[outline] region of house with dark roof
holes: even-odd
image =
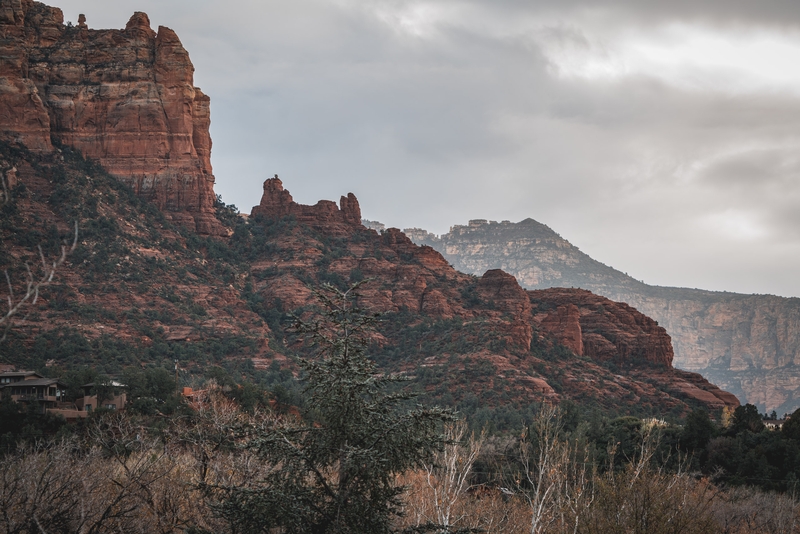
[[[31,371],[9,371],[0,373],[0,398],[9,398],[15,402],[27,405],[35,403],[39,413],[50,413],[62,415],[68,420],[74,420],[87,417],[89,413],[99,408],[111,410],[123,410],[127,403],[126,386],[113,380],[107,383],[91,383],[83,385],[84,395],[73,402],[68,402],[66,396],[67,385],[58,379],[48,378]]]
[[[42,375],[32,371],[8,371],[0,373],[0,387],[4,386],[4,385],[25,380],[30,380],[44,378]]]
[[[16,372],[18,373],[3,373],[0,377],[0,394],[4,398],[9,397],[15,402],[28,405],[34,402],[37,406],[37,412],[42,413],[57,408],[66,403],[66,385],[58,379],[46,378],[34,373]]]

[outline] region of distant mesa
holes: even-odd
[[[791,412],[800,407],[800,299],[761,295],[747,295],[691,289],[649,286],[588,256],[547,226],[529,218],[517,223],[488,221],[484,219],[471,220],[467,225],[454,225],[447,234],[437,236],[421,229],[407,229],[406,233],[417,244],[430,246],[437,250],[459,271],[478,276],[491,269],[501,269],[514,275],[521,285],[528,289],[543,289],[557,287],[582,288],[615,301],[628,303],[666,328],[672,339],[675,367],[701,373],[710,380],[764,411]],[[565,310],[561,316],[552,320],[565,321],[569,310]],[[577,350],[578,344],[563,340],[566,345]]]
[[[174,221],[189,226],[202,234],[221,235],[225,230],[214,215],[214,178],[211,165],[210,98],[192,84],[194,68],[176,33],[162,26],[153,32],[148,16],[141,12],[134,13],[123,30],[91,30],[86,23],[86,15],[80,14],[77,27],[65,26],[62,10],[29,0],[0,0],[0,124],[0,138],[21,143],[35,152],[53,152],[54,142],[78,149],[87,157],[98,160],[108,171],[131,186],[140,196],[153,202]]]

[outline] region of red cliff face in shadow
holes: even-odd
[[[527,291],[534,305],[534,318],[544,332],[550,333],[577,355],[588,356],[594,360],[623,362],[637,360],[665,367],[671,367],[673,358],[671,340],[666,330],[650,318],[624,303],[619,303],[580,289],[551,288],[553,289]]]
[[[148,16],[140,12],[134,13],[124,30],[90,30],[81,16],[78,27],[64,26],[62,10],[29,0],[0,0],[0,137],[20,142],[33,151],[48,152],[54,149],[51,139],[80,150],[85,156],[99,161],[108,171],[128,184],[141,196],[155,203],[170,218],[203,234],[220,235],[225,231],[214,216],[214,180],[210,160],[211,152],[209,98],[193,85],[194,68],[176,33],[163,26],[153,32]]]
[[[739,406],[739,401],[735,396],[710,383],[699,374],[672,368],[673,350],[669,333],[655,321],[625,303],[616,302],[582,289],[551,288],[544,290],[531,290],[527,292],[533,306],[533,320],[541,333],[556,340],[578,356],[582,356],[594,362],[613,363],[625,369],[628,377],[641,377],[651,382],[655,380],[680,397],[691,399],[713,409]],[[616,386],[620,388],[619,395],[634,395],[634,399],[646,397],[646,392],[637,384],[618,380]],[[574,380],[574,388],[586,387],[582,380]]]

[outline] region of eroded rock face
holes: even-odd
[[[253,224],[259,224],[258,217],[271,218],[270,227],[280,218],[292,216],[297,224],[282,224],[272,239],[276,250],[269,257],[253,265],[254,289],[266,303],[279,302],[285,311],[312,308],[315,299],[308,285],[309,277],[340,283],[340,288],[356,279],[369,281],[360,287],[358,304],[367,310],[387,314],[387,324],[403,316],[418,329],[412,347],[394,327],[382,331],[381,347],[404,346],[397,370],[414,374],[420,367],[446,366],[450,375],[456,376],[478,362],[490,362],[494,369],[491,382],[503,380],[505,391],[520,398],[547,400],[595,398],[610,406],[646,403],[667,411],[683,406],[681,398],[691,398],[711,408],[739,405],[735,397],[706,382],[700,375],[684,374],[672,368],[672,350],[668,334],[653,321],[632,308],[581,290],[525,291],[513,276],[501,270],[489,270],[479,278],[459,273],[432,247],[415,245],[405,233],[395,228],[381,228],[379,232],[356,223],[357,201],[350,195],[341,198],[340,207],[327,200],[312,206],[298,205],[277,177],[265,181],[261,203],[253,209]],[[576,357],[564,355],[563,360],[540,360],[538,349],[563,343]],[[619,366],[621,376],[608,370],[609,361]],[[443,347],[426,354],[425,344]],[[670,392],[650,383],[654,378]],[[557,393],[550,381],[562,388]],[[538,345],[532,349],[534,335]]]
[[[532,337],[532,328],[531,303],[526,293],[520,286],[513,276],[500,270],[491,270],[486,272],[477,284],[477,292],[490,307],[512,318],[501,330],[505,331],[508,341],[529,350],[531,345]]]
[[[263,194],[259,205],[252,208],[251,216],[263,216],[269,218],[278,218],[292,215],[299,222],[323,228],[332,233],[347,235],[353,226],[361,227],[361,210],[357,199],[353,193],[340,197],[340,208],[333,201],[321,200],[315,205],[311,206],[299,204],[294,201],[289,191],[285,190],[281,181],[277,176],[265,180],[263,187]]]
[[[23,143],[33,151],[46,152],[54,150],[51,139],[78,149],[87,157],[98,160],[109,172],[126,182],[141,196],[153,202],[175,221],[196,229],[201,234],[221,235],[224,229],[214,216],[214,180],[210,160],[211,152],[209,98],[193,85],[194,68],[176,33],[163,26],[154,31],[146,14],[136,11],[123,30],[90,30],[82,16],[78,27],[66,27],[62,11],[31,0],[0,0],[0,136]]]
[[[543,290],[528,291],[534,307],[534,319],[544,331],[550,333],[575,353],[600,361],[616,361],[620,363],[635,361],[646,362],[667,368],[672,367],[673,353],[670,337],[665,329],[650,318],[624,303],[615,302],[585,290],[575,289],[554,288]]]
[[[37,313],[14,326],[33,344],[38,333],[63,327],[93,340],[112,339],[135,348],[165,343],[194,345],[200,355],[211,349],[206,340],[226,340],[228,359],[249,358],[258,369],[289,363],[302,353],[302,338],[286,333],[282,322],[268,326],[263,312],[286,312],[312,320],[318,302],[313,290],[329,283],[343,289],[360,280],[358,306],[371,312],[384,312],[369,350],[385,371],[437,377],[423,384],[458,400],[474,395],[489,404],[591,400],[609,408],[688,413],[690,397],[711,408],[736,402],[698,376],[676,371],[667,364],[656,365],[668,351],[668,337],[627,307],[582,291],[527,294],[512,276],[498,269],[478,278],[455,271],[436,250],[414,245],[403,232],[391,228],[379,233],[351,222],[358,213],[355,197],[345,196],[340,209],[329,203],[299,208],[278,181],[268,181],[263,206],[271,213],[294,214],[307,220],[253,218],[236,229],[246,255],[232,263],[210,248],[185,247],[183,237],[125,196],[107,203],[114,184],[103,173],[80,181],[85,169],[74,155],[65,151],[63,164],[82,196],[70,202],[96,205],[97,213],[115,222],[110,229],[120,246],[109,252],[106,237],[87,235],[81,246],[86,261],[71,262],[58,272],[59,292],[53,285],[37,304]],[[0,150],[0,164],[9,182],[24,185],[28,194],[16,199],[11,223],[0,226],[0,245],[10,248],[0,258],[39,260],[37,255],[14,237],[38,221],[69,236],[72,224],[54,198],[55,184],[21,155]],[[59,153],[35,158],[43,171],[59,165]],[[558,340],[573,350],[558,350]],[[206,358],[194,363],[199,367],[208,364]],[[103,287],[94,282],[102,272]],[[66,302],[78,303],[80,308],[62,305]]]
[[[545,314],[540,323],[543,330],[553,335],[565,346],[579,356],[584,356],[583,332],[580,323],[580,311],[574,304],[559,305],[554,311]],[[587,339],[590,344],[590,352],[596,354],[603,354],[607,351],[612,353],[616,347],[610,342],[603,343],[605,351],[599,348],[594,336],[604,339],[606,338],[594,333],[586,333]]]
[[[525,289],[542,289],[552,287],[580,287],[615,301],[625,302],[658,322],[672,337],[675,367],[699,373],[764,411],[792,412],[800,406],[800,299],[763,295],[747,295],[680,288],[650,286],[591,258],[548,227],[531,219],[516,222],[471,221],[469,225],[454,226],[449,233],[438,237],[418,228],[405,231],[417,243],[432,246],[460,271],[480,276],[489,269],[501,269],[514,275]],[[583,333],[583,342],[599,355],[615,350],[601,336]],[[561,340],[565,345],[576,348],[567,341]]]
[[[617,374],[614,386],[620,388],[622,395],[633,395],[634,402],[650,396],[642,384],[630,379],[645,376],[662,384],[668,391],[704,404],[713,409],[740,406],[737,397],[709,382],[702,375],[672,368],[673,350],[668,332],[650,318],[624,303],[615,302],[581,289],[552,288],[552,289],[528,291],[533,307],[533,319],[541,332],[550,335],[579,356],[584,356],[595,362],[611,362],[627,370],[624,377]],[[573,371],[575,388],[583,387],[578,372]]]

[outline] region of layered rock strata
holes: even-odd
[[[385,371],[418,378],[420,387],[451,402],[480,402],[487,406],[514,405],[569,399],[623,412],[681,415],[699,405],[711,408],[735,404],[735,399],[721,399],[717,389],[699,376],[689,376],[669,366],[669,336],[636,311],[581,290],[526,292],[510,274],[495,269],[479,278],[457,272],[433,248],[415,245],[401,230],[389,228],[380,234],[357,223],[358,203],[353,195],[344,196],[340,208],[327,201],[314,206],[298,206],[277,180],[267,181],[261,214],[235,223],[235,239],[212,241],[198,247],[128,196],[118,196],[118,182],[88,166],[68,151],[36,157],[0,142],[0,166],[26,193],[12,196],[13,207],[0,229],[0,263],[0,271],[10,267],[14,281],[22,263],[39,259],[28,246],[39,224],[69,237],[72,223],[67,214],[76,212],[105,221],[102,233],[87,233],[30,313],[14,321],[12,346],[21,363],[30,348],[37,365],[69,366],[100,363],[102,358],[126,355],[120,360],[143,365],[171,354],[184,354],[183,365],[201,368],[213,362],[250,360],[259,369],[290,366],[296,357],[310,356],[300,337],[285,331],[287,314],[313,319],[318,302],[313,291],[327,283],[343,288],[360,279],[358,307],[384,314],[371,338],[370,353]],[[81,348],[76,352],[55,350],[65,342]],[[62,171],[67,173],[59,183],[51,178]]]
[[[621,374],[616,376],[618,385],[640,397],[645,396],[639,385],[629,379],[644,373],[647,381],[657,380],[673,393],[693,400],[714,409],[739,406],[736,396],[710,383],[700,374],[672,368],[673,352],[670,337],[665,329],[650,318],[624,303],[616,302],[582,289],[553,288],[549,289],[528,291],[532,305],[533,320],[541,333],[552,336],[577,355],[598,362],[609,362],[627,370],[628,383]],[[576,389],[581,381],[576,375],[572,380]]]
[[[85,16],[80,16],[78,26],[65,25],[62,10],[30,0],[0,0],[0,137],[23,144],[33,151],[48,152],[55,150],[52,141],[76,148],[87,157],[98,160],[108,171],[128,184],[141,196],[153,202],[171,218],[204,234],[221,235],[224,231],[214,215],[214,180],[210,159],[211,148],[209,98],[193,85],[193,65],[175,32],[163,26],[154,31],[146,13],[135,12],[123,30],[93,30],[88,28]]]
[[[676,367],[701,373],[710,380],[765,411],[791,412],[800,407],[800,299],[763,295],[747,295],[691,289],[650,286],[591,258],[548,227],[531,219],[517,223],[474,220],[467,225],[454,226],[448,234],[437,236],[419,229],[405,230],[415,242],[435,247],[457,269],[463,272],[479,275],[490,269],[502,269],[514,275],[524,288],[581,287],[615,301],[625,302],[655,320],[669,332],[675,352],[674,363]],[[553,321],[566,321],[566,309],[560,317],[553,317]],[[565,344],[576,349],[578,344],[564,339]]]
[[[666,330],[655,321],[625,303],[615,302],[585,290],[577,289],[554,288],[529,292],[532,301],[535,305],[534,319],[544,331],[551,334],[578,355],[590,357],[594,360],[624,362],[634,360],[668,368],[672,366],[674,355],[670,337]]]
[[[282,225],[276,253],[268,260],[253,265],[254,288],[265,302],[280,302],[284,310],[307,309],[315,303],[306,278],[310,272],[325,280],[365,279],[372,280],[360,288],[359,306],[385,314],[406,314],[412,324],[431,324],[430,343],[464,343],[461,353],[444,350],[422,358],[414,355],[425,348],[412,347],[400,365],[403,372],[415,372],[418,366],[447,366],[455,377],[466,360],[489,362],[520,398],[546,399],[573,398],[595,398],[610,406],[644,401],[669,410],[681,405],[677,399],[687,399],[714,408],[739,405],[737,399],[704,380],[701,376],[672,369],[673,355],[669,335],[652,320],[630,307],[581,290],[525,291],[513,276],[501,270],[489,270],[479,278],[459,273],[432,247],[415,245],[405,233],[395,228],[383,228],[380,234],[357,223],[358,201],[352,194],[341,197],[339,208],[332,201],[322,201],[312,206],[297,204],[278,178],[266,179],[260,204],[253,208],[251,220],[291,218],[298,224]],[[538,362],[531,344],[562,344],[575,355],[559,362]],[[402,342],[390,329],[374,340],[383,347]],[[625,368],[624,376],[612,378],[608,367],[611,363]],[[563,376],[563,393],[556,392],[554,375]],[[660,383],[658,388],[648,383],[652,376]],[[601,388],[600,377],[609,384]],[[310,235],[303,227],[315,229]],[[532,370],[541,365],[542,373]]]

